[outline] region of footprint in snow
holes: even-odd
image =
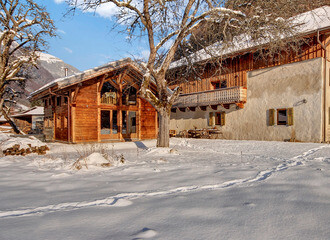
[[[132,236],[134,236],[133,240],[146,239],[148,239],[156,236],[157,234],[158,233],[154,230],[149,228],[143,228],[142,230],[137,233]]]
[[[257,206],[253,203],[250,202],[246,202],[242,204],[245,206],[251,206],[252,207]]]

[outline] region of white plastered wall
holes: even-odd
[[[189,129],[210,127],[208,124],[209,112],[226,111],[226,122],[225,126],[215,126],[223,132],[222,137],[226,139],[259,140],[272,140],[281,141],[293,138],[299,141],[314,142],[322,142],[322,91],[323,87],[322,82],[322,58],[315,59],[269,68],[248,72],[247,87],[247,102],[243,109],[236,110],[236,105],[232,104],[229,109],[225,109],[219,105],[216,111],[208,107],[206,112],[197,108],[195,112],[191,111],[171,113],[170,129],[174,129],[178,132]],[[268,109],[281,109],[284,108],[294,108],[294,126],[285,126],[281,125],[269,126],[268,117]]]

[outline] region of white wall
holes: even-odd
[[[231,105],[230,109],[225,109],[219,105],[217,111],[226,111],[226,126],[217,126],[223,133],[223,138],[228,139],[259,140],[276,140],[280,141],[289,139],[293,137],[300,141],[318,142],[322,141],[322,58],[317,58],[311,60],[248,72],[247,87],[247,102],[244,108],[237,110],[235,105]],[[197,110],[194,112],[180,112],[179,110],[171,115],[170,129],[176,129],[177,132],[188,129],[208,127],[209,111],[217,112],[208,107],[206,111]],[[282,108],[294,108],[294,126],[268,126],[268,109],[279,109]],[[302,102],[305,98],[306,103]]]

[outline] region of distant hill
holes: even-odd
[[[54,80],[55,79],[60,78],[65,76],[65,69],[68,68],[68,75],[72,75],[81,72],[76,68],[66,63],[60,59],[52,55],[45,53],[40,53],[40,56],[38,60],[37,68],[33,67],[27,70],[25,75],[27,79],[25,83],[19,84],[15,83],[13,86],[15,90],[22,91],[21,99],[17,99],[17,104],[15,108],[24,108],[24,106],[30,107],[30,103],[27,99],[30,93],[38,89],[44,85]]]

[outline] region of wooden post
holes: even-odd
[[[118,112],[119,116],[118,117],[119,124],[118,124],[120,140],[122,141],[123,140],[122,131],[122,109],[121,111],[122,105],[122,83],[119,83],[119,108],[120,110]]]
[[[104,76],[101,81],[97,83],[97,93],[96,95],[97,99],[96,103],[97,101],[97,141],[100,142],[101,142],[101,116],[100,95],[101,88],[103,84],[105,77],[106,76]]]
[[[141,123],[142,119],[141,117],[142,111],[141,100],[138,96],[137,100],[138,106],[138,122],[137,120],[138,126],[138,139],[141,140],[142,138],[141,125],[143,124]]]
[[[76,136],[75,132],[76,124],[75,120],[76,116],[76,106],[74,105],[72,105],[71,110],[71,128],[72,142],[75,143],[76,141]],[[71,92],[71,96],[72,98],[70,99],[73,99],[75,95],[75,92]]]

